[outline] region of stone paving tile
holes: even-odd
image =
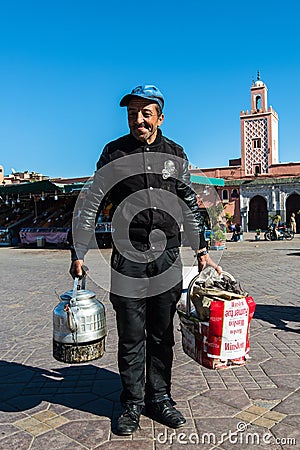
[[[19,428],[11,424],[0,424],[0,439],[2,439],[19,431]]]
[[[280,440],[283,449],[288,449],[288,450],[292,449],[296,449],[300,447],[300,435],[299,424],[297,427],[293,427],[283,422],[282,422],[278,424],[277,424],[272,428],[272,432],[275,436],[276,438]]]
[[[254,405],[253,405],[249,407],[244,411],[257,415],[261,415],[266,414],[266,412],[269,410],[265,408],[260,406]]]
[[[44,410],[46,411],[43,411],[33,414],[32,417],[33,418],[39,421],[44,422],[48,421],[48,420],[53,418],[57,416],[55,413],[49,410]]]
[[[279,399],[274,400],[266,399],[255,399],[257,400],[252,400],[253,404],[264,408],[268,410],[270,410],[274,408],[275,406],[279,404],[281,400]]]
[[[269,419],[272,420],[276,421],[274,422],[279,422],[283,420],[286,416],[285,414],[279,413],[275,411],[270,411],[266,413],[265,412],[264,417]]]
[[[276,388],[278,389],[271,388],[271,389],[267,387],[259,389],[246,389],[246,391],[251,400],[261,400],[259,399],[266,400],[275,401],[282,398],[285,398],[291,391],[287,389],[281,388]]]
[[[285,399],[283,399],[279,405],[274,408],[274,411],[281,412],[279,413],[289,414],[290,412],[294,414],[299,414],[300,416],[300,409],[299,394],[299,390],[298,390]]]
[[[104,396],[106,397],[115,392],[119,393],[121,389],[121,384],[119,379],[114,381],[114,379],[112,380],[100,380],[94,381],[92,386],[91,388],[91,392],[93,392],[98,395]]]
[[[236,418],[247,423],[250,423],[257,419],[259,417],[255,414],[247,411],[242,411],[235,415]]]
[[[238,389],[233,391],[229,390],[212,391],[208,391],[202,394],[202,398],[204,397],[215,400],[215,401],[223,403],[227,405],[241,410],[249,406],[251,403],[248,397],[239,385]]]
[[[213,399],[202,396],[195,396],[190,402],[190,406],[192,411],[193,417],[197,418],[202,417],[210,417],[214,418],[223,417],[231,417],[238,413],[239,409],[233,407],[219,402]]]
[[[290,414],[281,420],[282,424],[289,425],[297,429],[299,428],[299,415],[296,415]]]
[[[3,403],[0,403],[0,423],[12,423],[23,418],[25,418],[28,416],[24,413],[19,411],[16,412],[10,411],[10,409],[8,405]]]
[[[26,413],[32,414],[39,411],[42,411],[49,408],[49,402],[47,401],[43,401],[41,396],[39,395],[34,395],[26,396],[28,395],[21,396],[23,395],[17,395],[17,396],[8,400],[7,403],[10,407],[15,408],[21,411],[26,411]]]
[[[39,422],[30,426],[29,424],[29,426],[25,428],[25,430],[34,436],[38,436],[47,432],[51,430],[51,427],[48,425],[44,423]]]
[[[181,380],[185,378],[182,378],[180,368],[175,372],[178,373],[178,374],[175,380],[173,381],[173,385],[175,386],[177,385],[182,386],[189,390],[196,391],[194,392],[201,391],[207,389],[207,383],[203,377],[199,376],[190,375],[187,379],[186,383]]]
[[[97,445],[108,440],[110,433],[110,424],[108,421],[99,419],[94,421],[86,420],[79,420],[75,422],[70,422],[63,425],[58,428],[58,431],[73,439],[81,444],[89,448],[93,448]]]
[[[232,391],[235,390],[239,391],[241,389],[241,385],[237,380],[236,382],[226,383],[226,387],[228,391]],[[222,390],[221,388],[220,390]]]
[[[133,437],[133,441],[138,440],[152,440],[153,438],[153,428],[151,425],[150,427],[140,426],[140,427],[134,435]]]
[[[143,427],[148,428],[153,427],[153,422],[150,418],[143,414],[142,413],[140,420],[140,425],[143,429]],[[183,408],[179,407],[180,410]],[[189,413],[187,414],[190,414],[190,410]]]
[[[30,450],[47,450],[45,449],[54,450],[86,450],[87,448],[86,446],[82,445],[78,442],[59,432],[55,430],[51,431],[35,438],[31,447],[30,446]]]
[[[189,442],[184,439],[186,438],[181,438],[179,441],[168,445],[169,444],[162,444],[156,443],[155,448],[157,450],[182,450],[183,448],[189,450],[195,450],[195,444],[191,443],[187,443]],[[204,445],[200,448],[205,449]]]
[[[172,385],[172,394],[175,399],[178,398],[193,398],[196,394],[197,396],[197,392],[201,393],[201,390],[194,391],[190,391],[190,390],[183,387],[179,385],[174,383],[174,388]],[[206,391],[206,388],[205,389]]]
[[[216,446],[219,447],[219,446],[223,447],[223,441],[228,438],[228,436],[236,432],[240,423],[239,419],[233,418],[219,418],[214,420],[204,419],[195,419],[196,428],[198,436],[199,441],[201,445],[200,448],[206,450]],[[231,446],[231,450],[236,447]]]
[[[268,429],[272,428],[276,423],[275,421],[268,419],[263,416],[261,417],[259,417],[252,422],[254,426],[255,425],[260,426]]]
[[[89,393],[79,393],[78,394],[76,390],[71,393],[61,394],[62,395],[57,394],[52,397],[52,403],[56,403],[71,407],[72,408],[79,408],[86,404],[87,403],[97,399],[98,398],[95,394]]]
[[[97,400],[87,403],[81,406],[80,409],[71,409],[63,415],[70,420],[87,419],[93,420],[99,418],[100,415],[103,420],[103,418],[108,420],[111,416],[112,417],[114,405],[113,403],[107,400],[102,398],[98,398]]]
[[[59,415],[62,414],[64,414],[70,411],[72,411],[72,409],[63,405],[57,404],[51,404],[49,408],[49,410],[50,410]]]
[[[220,382],[208,382],[208,388],[212,390],[216,389],[218,390],[223,389],[225,389],[223,388],[227,386],[222,382],[218,381]]]
[[[35,436],[42,434],[48,431],[52,428],[48,425],[33,418],[33,417],[29,417],[25,419],[22,419],[14,423],[14,425],[22,429]]]
[[[14,434],[0,440],[0,450],[28,450],[30,447],[30,445],[33,440],[33,438],[29,433],[25,432],[20,432],[15,434]]]
[[[154,441],[142,440],[135,440],[137,441],[132,440],[128,441],[124,440],[121,440],[116,442],[112,441],[104,443],[96,447],[95,448],[95,449],[104,450],[154,450]]]
[[[271,378],[278,388],[289,390],[294,390],[299,388],[299,377],[297,376],[289,376],[291,377],[285,376],[283,377],[279,375],[273,375],[269,378]]]
[[[45,421],[45,424],[49,426],[49,427],[53,429],[58,427],[70,421],[65,417],[63,416],[57,416]]]

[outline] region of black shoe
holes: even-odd
[[[146,411],[149,417],[158,422],[169,427],[174,428],[178,428],[184,426],[186,420],[180,412],[174,407],[169,399],[165,399],[155,403],[147,403],[146,407]]]
[[[121,435],[130,435],[134,433],[139,426],[139,421],[141,413],[142,406],[135,404],[129,404],[124,406],[124,410],[117,420],[116,434]]]

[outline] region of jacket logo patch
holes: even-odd
[[[172,176],[175,177],[177,173],[176,166],[175,168],[175,164],[172,160],[168,160],[164,162],[164,167],[162,171],[162,177],[163,179],[167,179]]]

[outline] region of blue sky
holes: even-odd
[[[165,135],[183,145],[192,163],[200,167],[224,166],[228,164],[228,159],[240,157],[240,130],[239,115],[241,110],[250,109],[250,85],[259,68],[262,80],[268,85],[268,100],[279,115],[279,157],[281,162],[300,160],[299,106],[300,102],[300,57],[299,5],[297,1],[282,2],[265,0],[260,2],[216,1],[208,3],[200,1],[177,2],[168,0],[158,2],[75,0],[0,0],[0,163],[8,174],[12,169],[41,172],[52,177],[92,176],[97,160],[105,143],[127,132],[126,111],[118,106],[120,98],[138,84],[156,84],[165,95],[165,121],[162,128]]]

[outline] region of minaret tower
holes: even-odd
[[[251,88],[251,110],[241,111],[240,117],[241,133],[241,159],[243,176],[257,176],[260,174],[267,174],[270,166],[274,164],[278,163],[278,116],[271,106],[268,109],[267,98],[267,87],[260,78],[260,73],[258,72],[257,77],[257,81],[253,81]]]

